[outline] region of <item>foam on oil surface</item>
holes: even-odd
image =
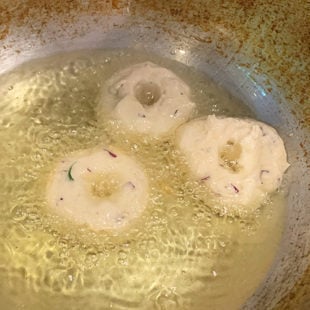
[[[188,173],[174,145],[173,136],[158,141],[141,135],[129,135],[110,121],[97,124],[94,109],[100,87],[113,73],[129,65],[148,60],[171,69],[189,84],[192,90],[193,100],[198,103],[198,115],[213,113],[234,116],[250,116],[251,113],[200,74],[182,65],[148,55],[130,51],[89,51],[62,55],[27,64],[0,78],[0,175],[1,179],[0,202],[0,309],[10,309],[14,306],[25,309],[46,309],[62,307],[62,309],[81,309],[85,307],[96,309],[112,307],[116,309],[227,309],[227,303],[231,309],[237,308],[255,288],[264,275],[275,253],[282,229],[283,202],[280,195],[276,195],[270,204],[244,220],[217,216],[199,198],[199,186],[188,180]],[[135,156],[144,166],[150,180],[151,199],[146,211],[129,229],[121,232],[93,232],[82,226],[77,226],[49,212],[45,200],[45,189],[50,171],[58,160],[75,151],[94,147],[100,144],[112,144]]]

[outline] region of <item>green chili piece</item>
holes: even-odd
[[[74,163],[70,166],[70,167],[68,171],[68,177],[70,181],[74,181],[74,178],[72,176],[72,169],[76,162]]]

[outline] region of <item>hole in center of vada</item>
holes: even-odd
[[[119,179],[114,174],[104,173],[97,173],[99,174],[94,174],[90,176],[88,176],[88,180],[90,193],[93,198],[97,198],[101,199],[108,198],[111,196],[119,189],[120,185]]]
[[[242,167],[240,165],[238,161],[240,158],[242,152],[242,148],[240,144],[232,140],[228,140],[224,146],[219,150],[219,153],[220,165],[225,168],[231,171],[236,173],[240,171]]]
[[[160,87],[155,83],[153,82],[139,82],[135,87],[134,91],[136,99],[144,106],[151,106],[157,102],[160,99],[161,95]]]

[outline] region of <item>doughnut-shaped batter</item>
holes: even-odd
[[[129,129],[137,132],[150,134],[154,136],[160,136],[175,128],[189,119],[193,112],[195,105],[190,99],[190,89],[185,83],[172,72],[164,68],[158,66],[150,62],[146,62],[140,64],[134,65],[113,75],[106,83],[101,93],[97,111],[99,116],[108,115],[119,121]]]
[[[286,151],[282,140],[273,128],[263,123],[248,119],[222,118],[212,115],[205,118],[197,119],[183,125],[177,130],[177,141],[179,148],[183,153],[194,178],[209,188],[216,199],[216,203],[228,207],[247,210],[259,207],[260,203],[266,197],[266,193],[270,193],[274,191],[280,186],[283,174],[288,167]]]
[[[140,215],[146,206],[148,198],[148,182],[147,178],[139,164],[133,159],[117,150],[112,148],[103,148],[98,150],[87,151],[63,160],[56,169],[47,189],[47,199],[50,206],[60,214],[69,218],[81,224],[88,224],[93,230],[110,229],[119,228],[125,226],[132,220]]]

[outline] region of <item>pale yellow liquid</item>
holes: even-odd
[[[217,216],[200,198],[200,187],[190,180],[187,170],[174,144],[173,136],[158,141],[146,136],[129,134],[109,121],[97,123],[94,110],[100,87],[113,73],[131,64],[149,60],[174,71],[191,86],[194,100],[200,109],[197,115],[212,113],[233,116],[252,116],[249,110],[216,87],[202,75],[182,65],[150,55],[129,51],[87,51],[61,55],[27,64],[0,78],[0,181],[0,309],[214,309],[237,309],[256,288],[264,277],[274,257],[282,233],[284,204],[280,194],[274,195],[270,203],[245,219]],[[75,151],[110,144],[120,148],[141,162],[150,180],[150,201],[143,215],[126,230],[93,232],[86,227],[76,225],[54,214],[48,207],[45,200],[45,192],[51,170],[58,161]]]

